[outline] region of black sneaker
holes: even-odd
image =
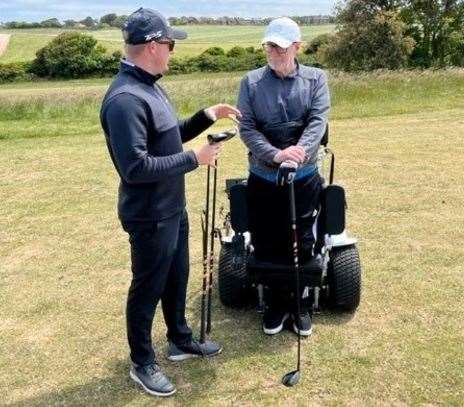
[[[165,375],[161,370],[158,364],[154,363],[146,366],[139,366],[134,363],[131,367],[129,375],[135,382],[141,385],[146,392],[152,395],[164,397],[172,395],[176,392],[176,388]]]
[[[293,329],[296,334],[298,334],[298,329],[297,324],[300,328],[300,335],[303,336],[310,336],[312,333],[312,323],[311,316],[308,311],[303,313],[302,312],[297,320],[296,315],[295,313],[293,316]],[[299,324],[298,322],[299,319]]]
[[[289,314],[284,311],[270,308],[267,308],[264,313],[263,318],[263,330],[265,334],[269,335],[273,335],[278,333],[282,331],[284,323],[289,316]]]
[[[167,358],[172,361],[181,361],[192,358],[202,356],[207,357],[211,357],[219,354],[222,350],[221,346],[211,341],[207,340],[203,344],[196,340],[192,340],[188,343],[183,345],[177,345],[169,341],[168,354]]]

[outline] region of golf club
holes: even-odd
[[[208,165],[207,172],[206,203],[202,218],[203,271],[202,297],[201,304],[200,342],[205,343],[206,335],[211,332],[211,303],[213,279],[214,257],[215,218],[216,213],[217,181],[217,160],[215,160],[213,177],[212,206],[212,215],[210,215],[210,197],[211,183],[210,166]],[[238,133],[236,128],[215,134],[210,134],[207,136],[209,144],[214,144],[227,141],[234,137]],[[211,230],[208,222],[211,216]],[[210,238],[209,251],[208,248],[208,236]]]
[[[296,225],[296,211],[295,202],[294,179],[296,174],[297,164],[291,161],[285,161],[280,165],[277,180],[279,185],[289,184],[289,190],[290,210],[291,218],[291,226],[293,237],[293,252],[295,275],[295,281],[297,305],[297,314],[299,319],[300,313],[300,290],[299,271],[298,248],[298,241]],[[283,384],[288,387],[292,387],[298,383],[300,379],[301,343],[301,336],[300,331],[301,327],[298,321],[298,340],[297,363],[297,369],[289,372],[283,376],[282,381]]]

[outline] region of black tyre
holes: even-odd
[[[242,308],[248,305],[250,297],[250,288],[247,273],[247,255],[245,247],[234,247],[234,243],[224,243],[221,248],[219,259],[218,274],[218,282],[220,301],[226,306],[234,308]]]
[[[361,265],[357,248],[354,246],[335,248],[330,252],[330,259],[327,273],[329,289],[328,295],[329,305],[332,309],[343,312],[354,312],[357,308],[360,302],[361,290]]]

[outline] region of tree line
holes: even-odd
[[[100,19],[96,19],[89,16],[81,20],[76,20],[68,19],[61,22],[56,18],[50,18],[40,22],[25,22],[11,21],[0,24],[0,27],[10,29],[50,28],[70,28],[93,29],[103,29],[112,27],[121,28],[127,19],[128,15],[118,15],[114,13],[103,15]],[[170,25],[267,25],[271,20],[271,18],[252,18],[230,17],[225,16],[221,17],[196,17],[183,16],[179,17],[169,17]],[[316,15],[314,16],[295,16],[291,17],[299,24],[304,25],[321,25],[334,23],[334,17],[325,15]]]

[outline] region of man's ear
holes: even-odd
[[[295,42],[294,45],[295,43],[295,47],[296,51],[299,51],[302,45],[302,42]]]
[[[151,55],[153,55],[157,53],[157,45],[155,41],[150,41],[147,45],[147,49]]]

